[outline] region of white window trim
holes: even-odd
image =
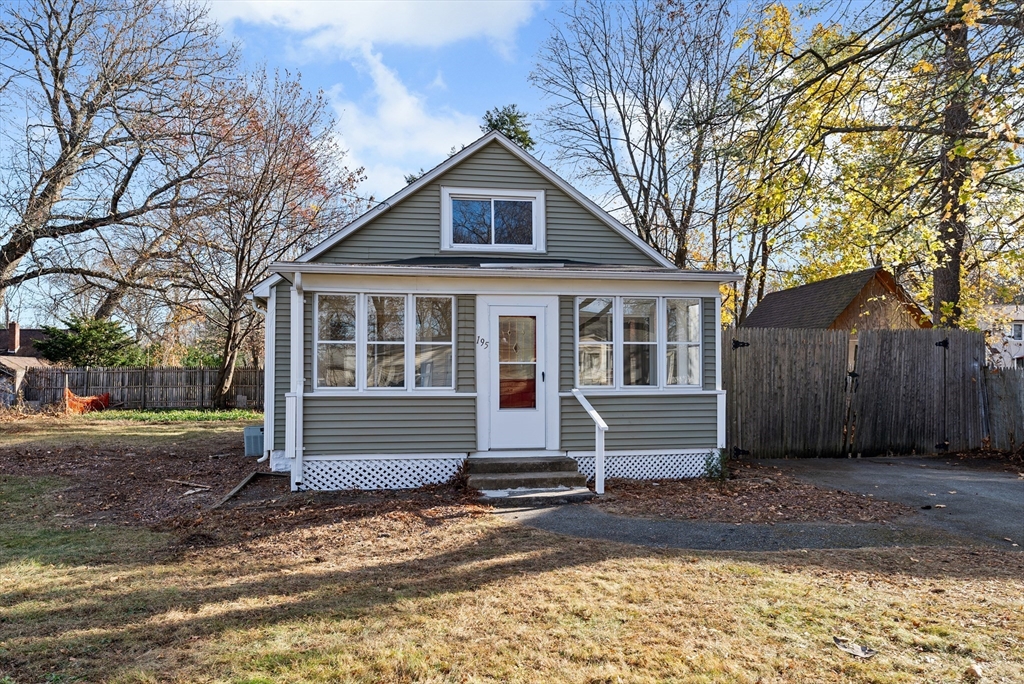
[[[1010,339],[1015,340],[1020,340],[1024,339],[1024,322],[1020,321],[1015,321],[1011,323],[1010,334]]]
[[[415,295],[407,293],[383,292],[319,291],[313,295],[312,320],[313,334],[311,356],[313,394],[320,396],[329,395],[378,394],[387,396],[457,394],[457,368],[458,322],[457,299],[455,295],[426,293]],[[405,336],[402,344],[405,349],[405,386],[400,388],[392,387],[372,387],[367,384],[368,318],[368,298],[372,296],[398,296],[404,298],[405,314]],[[356,381],[353,387],[319,386],[318,348],[321,343],[319,336],[319,301],[321,296],[346,296],[355,296],[356,330],[355,335],[356,357]],[[452,323],[452,385],[445,387],[415,388],[415,297],[446,298],[451,299]]]
[[[537,190],[452,187],[441,186],[441,250],[459,252],[537,253],[546,253],[546,229],[545,190]],[[464,198],[499,200],[531,200],[533,208],[533,242],[529,245],[499,245],[493,244],[475,245],[457,244],[453,243],[452,222],[452,197]]]
[[[573,308],[573,367],[574,387],[588,392],[627,393],[650,393],[654,391],[667,391],[679,393],[704,392],[704,297],[689,295],[657,295],[629,294],[625,295],[588,295],[575,297]],[[579,305],[581,300],[591,298],[613,298],[613,375],[614,381],[612,385],[581,385],[579,375]],[[657,336],[658,369],[656,385],[624,385],[623,350],[624,339],[623,322],[623,302],[624,298],[637,299],[655,299],[658,319]],[[695,343],[678,343],[698,347],[701,363],[698,384],[667,384],[667,299],[694,299],[699,303],[700,331],[699,340]]]

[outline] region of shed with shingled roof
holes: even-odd
[[[876,267],[768,294],[739,326],[746,328],[796,328],[858,331],[868,329],[911,329],[932,327],[928,312],[918,305],[890,273],[880,267]]]

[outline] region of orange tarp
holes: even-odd
[[[109,407],[110,403],[110,393],[105,393],[100,395],[80,397],[76,395],[66,388],[64,396],[67,413],[75,414],[84,414],[93,411],[100,411]]]

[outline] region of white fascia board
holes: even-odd
[[[676,268],[675,264],[666,258],[625,226],[538,160],[497,131],[492,131],[468,146],[362,215],[342,229],[296,259],[297,262],[308,263],[330,249],[373,220],[435,180],[491,142],[497,142],[524,163],[576,201],[593,215],[627,240],[656,263],[667,268]]]
[[[276,273],[274,273],[258,283],[252,288],[251,293],[256,297],[267,299],[269,297],[271,289],[277,284],[283,280],[282,276]]]
[[[656,271],[624,271],[593,269],[559,268],[531,268],[518,266],[511,268],[422,267],[393,265],[361,265],[279,262],[270,265],[272,270],[281,274],[291,274],[296,273],[403,277],[476,278],[593,280],[650,281],[699,282],[729,283],[739,281],[742,277],[737,273],[710,271],[684,271],[672,268]]]

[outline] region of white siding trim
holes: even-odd
[[[346,461],[377,460],[427,460],[457,458],[466,458],[469,452],[440,452],[434,453],[370,454],[353,454],[331,455],[322,454],[305,456],[305,461],[331,461],[335,460]]]
[[[269,289],[267,312],[265,318],[265,345],[264,378],[265,389],[264,398],[264,446],[265,452],[271,452],[274,446],[275,390],[275,346],[277,322],[276,317],[276,301],[277,287]]]
[[[726,445],[726,396],[724,392],[718,393],[717,404],[717,438],[716,442],[719,449],[724,449]]]

